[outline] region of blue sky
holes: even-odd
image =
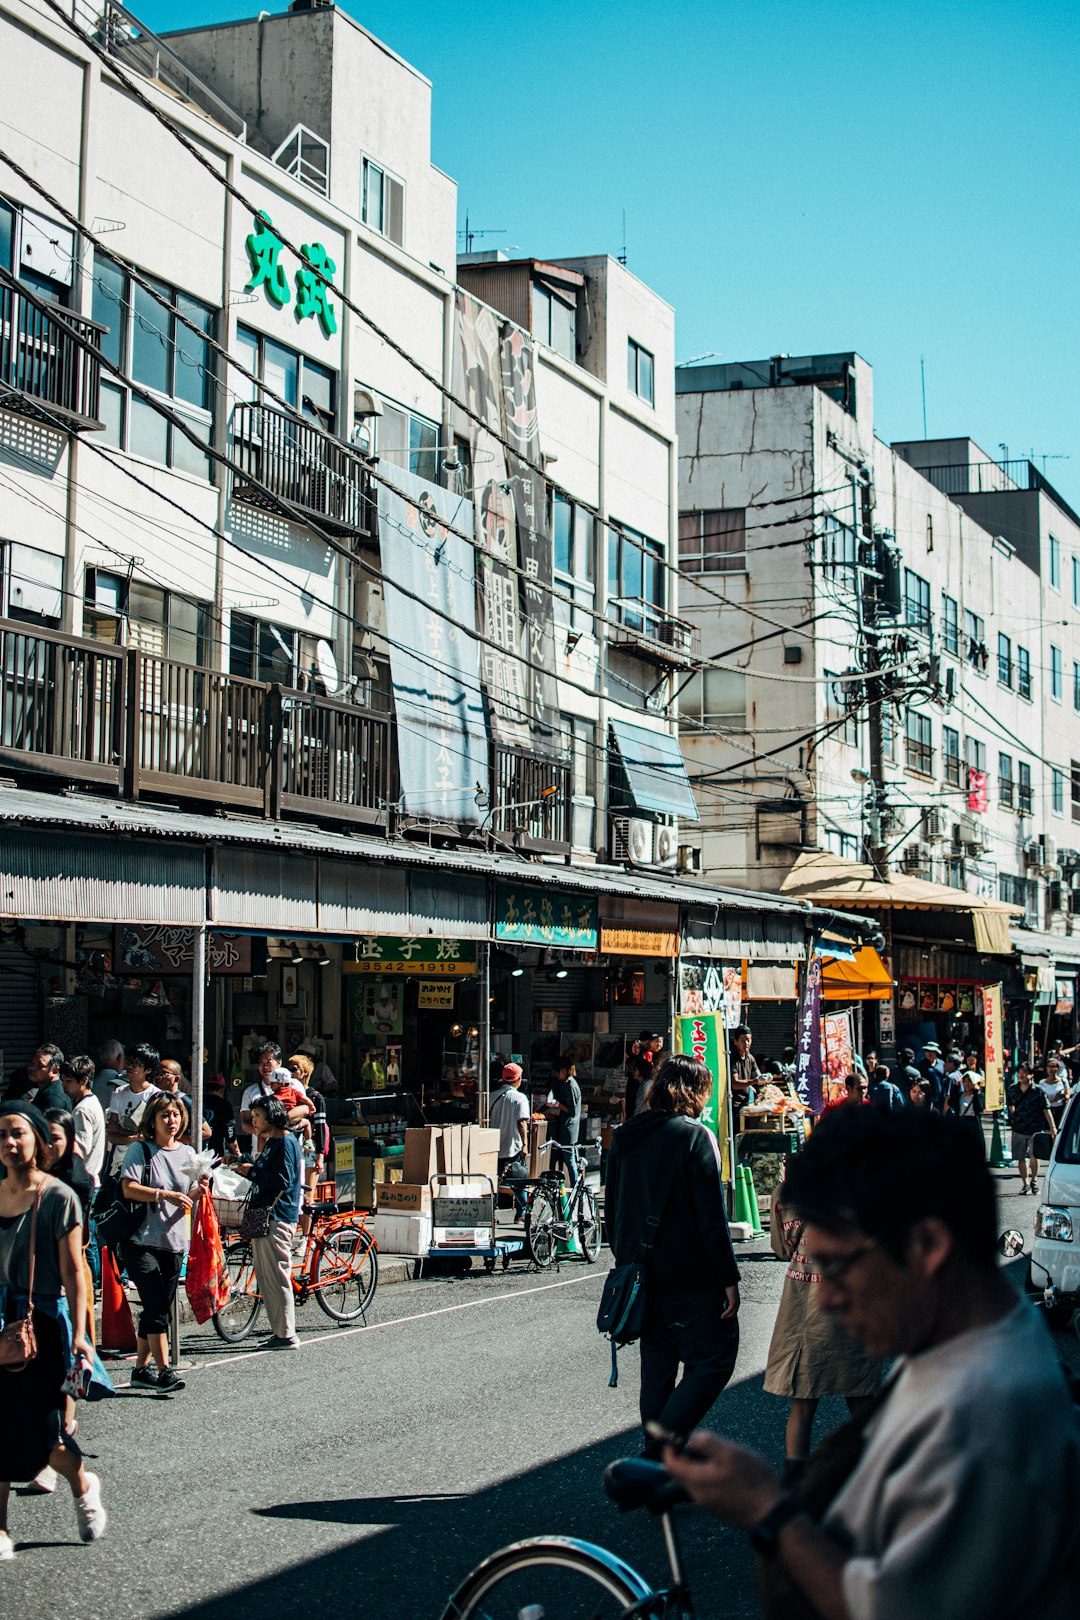
[[[1080,355],[1078,161],[1080,150],[1080,7],[1065,0],[1029,0],[1028,5],[882,0],[874,7],[830,0],[719,0],[670,6],[633,0],[533,6],[349,0],[345,9],[434,80],[433,159],[459,181],[460,221],[506,231],[476,243],[545,256],[620,251],[625,207],[630,268],[676,307],[679,359],[717,350],[725,360],[857,348],[875,367],[876,429],[886,439],[921,436],[920,356],[925,356],[929,435],[971,434],[993,455],[1064,455],[1044,468],[1074,506],[1080,506]],[[240,0],[135,0],[135,13],[157,30],[256,14],[260,6]]]

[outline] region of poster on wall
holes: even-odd
[[[845,1079],[854,1069],[854,1048],[851,1012],[826,1015],[822,1020],[825,1054],[825,1090],[827,1102],[841,1101],[846,1094]]]
[[[723,1017],[718,1012],[691,1017],[678,1016],[675,1021],[675,1050],[702,1060],[713,1074],[713,1092],[701,1116],[701,1121],[716,1137],[720,1151],[722,1180],[729,1183],[732,1178],[732,1159],[729,1123],[727,1042]]]
[[[400,1036],[403,1030],[403,1014],[404,984],[399,980],[363,981],[360,987],[364,996],[364,1006],[362,1024],[362,1033],[367,1036]]]
[[[741,966],[728,966],[723,969],[722,977],[723,983],[723,1010],[727,1029],[731,1030],[738,1026],[741,1021],[742,1011],[742,977]]]

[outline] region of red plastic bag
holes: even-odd
[[[219,1225],[212,1198],[204,1196],[199,1198],[193,1211],[192,1235],[186,1269],[185,1288],[196,1322],[203,1324],[228,1301],[230,1289]]]

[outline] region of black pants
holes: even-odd
[[[138,1336],[145,1339],[151,1334],[168,1333],[171,1308],[175,1297],[183,1258],[182,1254],[169,1250],[146,1247],[130,1242],[123,1246],[124,1259],[128,1273],[136,1287],[142,1307],[138,1329]]]
[[[733,1375],[739,1344],[738,1319],[721,1320],[724,1298],[715,1290],[674,1293],[655,1292],[650,1299],[645,1333],[640,1341],[641,1379],[639,1406],[642,1423],[653,1420],[675,1434],[687,1436],[701,1422]],[[683,1365],[683,1377],[678,1381],[679,1365]]]
[[[516,1214],[519,1219],[523,1216],[525,1205],[524,1183],[528,1178],[528,1160],[526,1154],[521,1154],[514,1158],[498,1158],[498,1175],[500,1183],[511,1186]]]

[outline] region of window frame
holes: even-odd
[[[618,621],[628,628],[647,631],[642,611],[629,604],[639,600],[659,618],[666,618],[668,594],[666,549],[661,542],[613,518],[609,518],[607,528],[606,578],[608,610],[613,610]],[[633,553],[640,559],[641,592],[629,592],[626,586],[625,558]],[[659,600],[649,596],[646,590],[646,562],[653,562],[659,586]]]
[[[855,528],[831,512],[824,515],[825,526],[821,538],[821,568],[823,576],[854,592],[859,583],[859,537]]]
[[[1022,760],[1017,763],[1017,810],[1020,815],[1033,815],[1033,793],[1032,770],[1030,762]]]
[[[965,733],[964,742],[964,762],[968,770],[974,770],[987,774],[987,755],[986,744],[980,739],[969,733]]]
[[[963,611],[963,622],[964,660],[979,673],[986,675],[989,659],[989,654],[986,644],[986,627],[984,617],[965,607]]]
[[[1049,646],[1050,656],[1050,694],[1052,701],[1060,704],[1063,700],[1063,657],[1062,648],[1050,642]]]
[[[708,574],[733,574],[747,572],[745,508],[714,508],[680,511],[678,515],[678,566],[680,572],[692,577]],[[742,540],[738,550],[708,550],[705,543],[710,540],[724,540],[730,537]],[[706,519],[730,518],[736,520],[721,528],[706,529]],[[684,549],[684,543],[696,543],[699,549]]]
[[[211,603],[159,585],[153,581],[118,573],[108,568],[88,564],[84,570],[83,593],[83,633],[89,638],[114,646],[141,647],[138,626],[162,631],[161,649],[142,648],[151,656],[160,657],[170,662],[201,669],[207,669],[211,638]],[[161,621],[130,612],[132,590],[161,599]],[[180,603],[195,610],[196,624],[194,632],[173,622],[171,608]],[[170,644],[173,636],[190,638],[193,633],[195,640],[195,659],[181,656],[179,650]],[[107,580],[115,586],[116,607],[98,598],[99,586]],[[94,619],[101,625],[112,623],[116,627],[110,641],[93,624]],[[136,638],[131,640],[131,628],[136,626]]]
[[[1061,768],[1051,765],[1051,813],[1056,816],[1064,816],[1064,796],[1065,773]]]
[[[905,717],[905,769],[911,773],[926,777],[932,777],[934,773],[933,727],[931,717],[909,707]]]
[[[627,342],[627,385],[630,392],[650,406],[655,408],[655,384],[656,362],[655,353],[628,335]],[[643,371],[647,372],[647,387],[643,376]],[[643,360],[648,364],[643,366]]]
[[[557,491],[551,490],[549,502],[549,533],[551,537],[553,580],[557,590],[573,599],[572,605],[557,596],[553,598],[553,614],[556,623],[583,633],[593,633],[596,613],[597,521],[590,509]],[[556,554],[556,514],[564,507],[569,508],[569,570],[560,567]]]
[[[1014,677],[1014,669],[1011,637],[999,631],[997,639],[997,683],[1012,690]]]
[[[958,657],[960,653],[960,623],[958,599],[942,591],[942,645],[945,652]]]
[[[406,185],[404,178],[366,153],[361,153],[360,203],[360,222],[397,246],[404,247],[404,224]],[[369,178],[372,173],[378,173],[381,184],[378,222],[369,216]],[[388,213],[392,214],[394,209],[388,198],[387,181],[397,189],[399,220],[399,234],[395,235],[388,225],[393,225],[393,219],[387,220]]]
[[[1018,696],[1026,701],[1032,701],[1032,691],[1030,651],[1026,648],[1017,645],[1015,649],[1017,678],[1016,689]]]
[[[1016,779],[1013,773],[1013,757],[1009,754],[998,752],[998,801],[1000,806],[1006,808],[1015,808],[1016,792]]]
[[[531,329],[533,336],[555,353],[573,364],[577,364],[577,299],[568,293],[564,294],[545,282],[535,278],[531,282]],[[569,315],[569,351],[553,338],[552,310],[553,306],[558,306]],[[543,331],[537,317],[538,300],[546,301],[547,313]]]
[[[931,610],[930,606],[931,586],[929,580],[918,574],[915,570],[905,567],[903,585],[905,624],[919,633],[929,635],[931,628]],[[910,588],[913,584],[918,588],[914,591]]]
[[[961,741],[959,729],[950,726],[942,725],[942,775],[945,783],[958,789],[962,786],[961,773],[962,758],[960,745]]]
[[[1052,534],[1048,534],[1048,572],[1050,589],[1060,593],[1061,587],[1061,544],[1058,538]]]
[[[714,666],[697,670],[686,683],[679,695],[680,724],[683,716],[704,728],[740,733],[748,731],[747,714],[747,670]],[[713,684],[722,684],[723,678],[731,678],[733,685],[741,681],[742,705],[713,709],[708,706],[709,676],[720,678]],[[690,705],[697,703],[696,710],[688,705],[687,697],[690,693]],[[695,731],[691,729],[688,735],[695,736]]]
[[[296,686],[300,645],[300,634],[293,626],[285,626],[241,612],[230,611],[228,647],[228,674],[264,684],[279,684],[291,689]],[[289,650],[290,666],[288,680],[282,679],[281,671],[274,671],[271,652],[264,657],[262,642],[275,636],[283,645],[288,638],[292,641]],[[238,667],[240,661],[235,632],[241,625],[250,627],[253,632],[251,654],[247,667]]]
[[[262,391],[268,386],[265,380],[266,350],[268,343],[291,356],[296,362],[296,402],[292,409],[298,417],[312,422],[323,431],[331,435],[336,434],[340,393],[340,373],[335,369],[325,365],[272,335],[238,323],[236,334],[237,344],[254,339],[255,363],[248,368],[259,378],[258,390],[246,377],[242,379],[244,387],[236,391],[242,395],[245,389],[247,402],[260,404]],[[330,407],[325,413],[320,407],[314,413],[304,408],[303,399],[310,396],[304,385],[306,368],[311,368],[322,377],[328,378],[330,389]],[[288,410],[275,400],[265,400],[270,409]]]

